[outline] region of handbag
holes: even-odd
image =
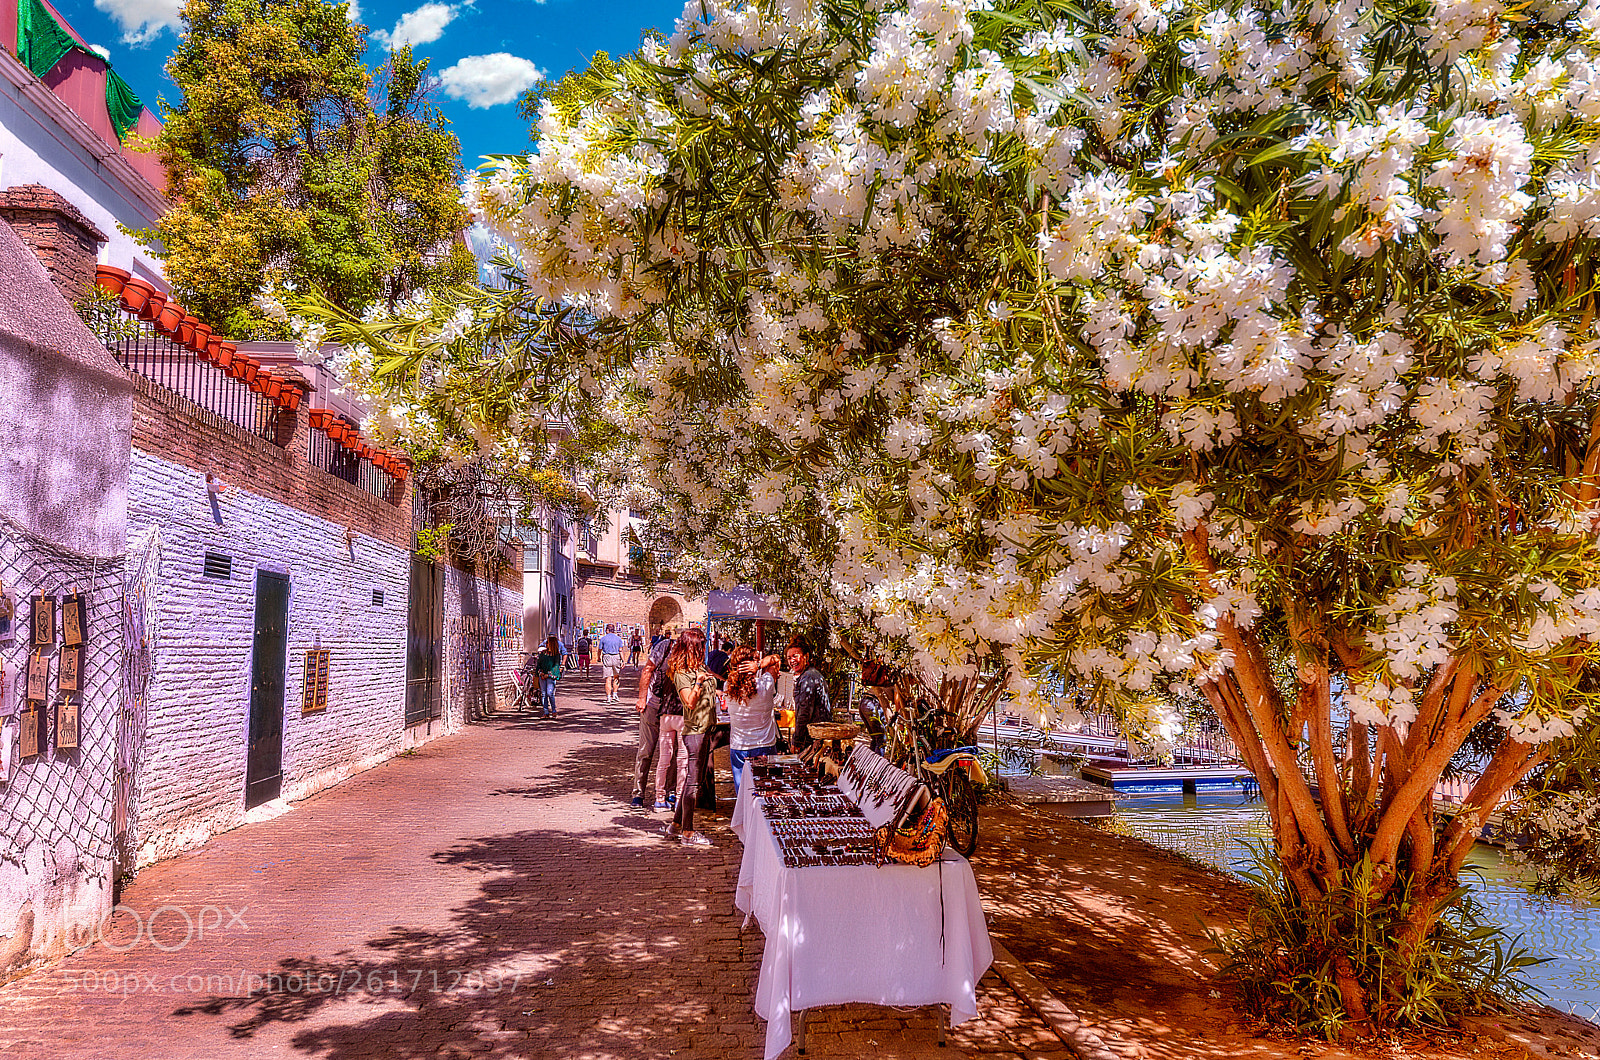
[[[873,846],[875,858],[879,863],[894,862],[926,867],[940,858],[947,834],[948,814],[942,798],[933,797],[916,821],[898,828],[892,822],[878,829],[874,834]]]

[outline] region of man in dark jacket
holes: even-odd
[[[647,793],[653,790],[653,780],[659,734],[660,701],[653,687],[656,671],[663,666],[673,643],[672,639],[664,637],[654,643],[640,675],[638,690],[637,709],[640,716],[639,737],[636,753],[635,782],[631,801],[632,807],[644,807]],[[676,777],[675,761],[669,768],[668,782]],[[675,787],[669,783],[669,792]]]
[[[732,640],[723,640],[719,647],[707,653],[706,665],[708,670],[717,676],[719,682],[725,685],[727,680],[730,654],[734,647]]]
[[[796,751],[804,750],[813,742],[807,727],[812,723],[831,721],[831,709],[823,676],[813,663],[815,653],[809,641],[802,635],[792,639],[786,649],[785,657],[789,670],[797,675],[793,692],[795,717],[792,745]]]

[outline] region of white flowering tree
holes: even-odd
[[[997,0],[693,0],[671,38],[572,78],[544,101],[533,155],[500,159],[474,188],[475,210],[517,253],[521,274],[512,291],[457,297],[391,324],[333,322],[337,337],[371,342],[371,369],[403,396],[420,365],[434,399],[470,411],[461,429],[494,436],[561,392],[629,435],[714,580],[747,579],[950,676],[1002,658],[1019,701],[1049,720],[1063,684],[1093,685],[1147,735],[1170,735],[1170,696],[1203,694],[1259,778],[1290,903],[1323,926],[1288,955],[1324,978],[1314,1006],[1324,1029],[1438,1017],[1424,974],[1444,944],[1459,874],[1481,820],[1560,738],[1587,724],[1600,618],[1600,406],[1593,239],[1600,233],[1600,3],[1401,0],[1397,3]],[[450,323],[501,343],[559,305],[583,313],[586,327],[518,346],[528,354],[440,371],[435,336]],[[1432,796],[1449,759],[1479,726],[1495,726],[1464,813],[1441,821]]]

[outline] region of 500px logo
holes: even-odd
[[[74,947],[97,944],[114,953],[127,953],[144,941],[161,952],[179,952],[192,942],[234,931],[249,931],[245,918],[248,906],[236,910],[229,906],[205,906],[193,912],[181,906],[166,905],[144,914],[129,906],[118,903],[93,925],[73,930]]]

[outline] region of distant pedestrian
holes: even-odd
[[[809,640],[804,635],[798,635],[791,640],[785,651],[785,658],[790,670],[796,674],[793,694],[795,715],[792,744],[795,751],[805,750],[813,742],[808,730],[810,723],[831,721],[831,714],[825,680],[819,669],[814,665],[815,652]]]
[[[635,629],[632,634],[630,642],[629,665],[637,667],[640,663],[640,659],[643,648],[642,636],[638,629]]]
[[[590,676],[591,669],[590,665],[592,640],[584,631],[579,637],[576,644],[578,659],[578,666],[582,668],[585,676]]]
[[[659,791],[666,773],[666,761],[676,743],[678,788],[673,822],[664,829],[664,837],[678,839],[682,845],[690,847],[711,847],[711,840],[693,830],[693,818],[703,757],[707,749],[707,737],[715,718],[716,677],[705,666],[705,634],[697,627],[689,627],[679,634],[665,662],[666,673],[676,694],[677,704],[664,703],[662,707],[660,745],[657,771]],[[667,713],[674,705],[679,713]]]
[[[535,666],[540,683],[541,716],[554,718],[555,714],[555,689],[561,675],[561,653],[559,639],[553,635],[548,638],[543,651],[538,655]]]
[[[744,764],[749,759],[773,753],[776,747],[778,732],[774,711],[774,700],[780,661],[776,655],[760,656],[754,646],[742,645],[733,649],[729,662],[726,697],[730,726],[730,762],[737,799]]]
[[[617,635],[613,624],[606,624],[604,633],[599,639],[598,645],[605,686],[606,703],[616,703],[619,698],[619,688],[622,665],[623,640]]]
[[[632,807],[643,807],[645,798],[654,790],[653,778],[658,749],[661,698],[658,694],[656,676],[662,668],[671,645],[670,641],[658,640],[651,648],[645,664],[639,675],[637,709],[640,719],[636,757]],[[663,791],[656,802],[665,802]]]

